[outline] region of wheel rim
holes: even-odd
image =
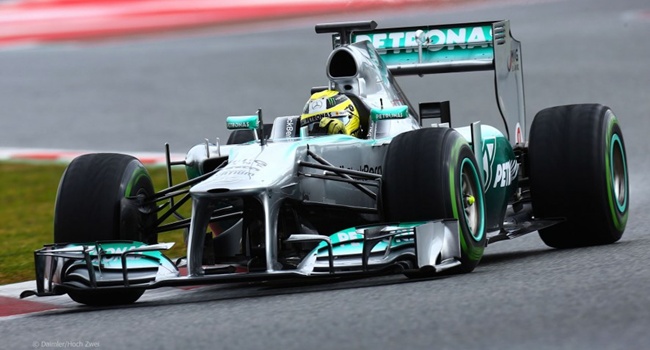
[[[619,212],[624,212],[627,204],[627,172],[624,152],[622,144],[618,135],[614,134],[612,138],[610,153],[610,159],[612,160],[611,177],[612,185],[617,206]]]
[[[480,241],[483,237],[483,224],[484,220],[483,201],[483,194],[479,184],[478,174],[474,165],[467,157],[461,164],[460,182],[461,188],[461,199],[464,219],[467,225],[470,234],[475,241]]]

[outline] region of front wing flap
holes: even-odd
[[[437,272],[459,265],[459,259],[461,255],[457,219],[442,220],[413,223],[400,223],[365,226],[347,229],[336,233],[328,237],[309,235],[292,235],[288,241],[322,241],[319,245],[307,256],[299,266],[298,270],[307,275],[323,273],[338,274],[345,272],[369,272],[393,265],[398,265],[405,269],[433,269]]]
[[[60,286],[68,286],[74,289],[82,289],[112,287],[131,287],[179,276],[179,272],[175,265],[160,251],[170,249],[175,243],[162,243],[150,245],[135,241],[105,241],[83,244],[55,244],[47,245],[34,252],[36,279],[37,290],[23,292],[20,298],[32,295],[42,296],[63,294],[67,288]]]

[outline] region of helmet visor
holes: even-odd
[[[327,118],[334,119],[341,121],[345,125],[349,122],[350,118],[350,113],[347,111],[337,111],[333,112],[329,112],[312,116],[307,117],[302,119],[301,124],[307,126],[308,134],[309,136],[324,135],[328,135],[328,130],[327,126],[321,127],[320,123],[323,118]]]

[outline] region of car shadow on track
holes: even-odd
[[[342,277],[330,278],[281,280],[262,282],[221,284],[196,287],[178,288],[167,287],[161,292],[157,289],[147,292],[142,300],[130,305],[103,307],[92,307],[80,305],[76,307],[51,311],[46,313],[33,315],[32,317],[46,317],[60,315],[121,309],[161,307],[188,304],[195,304],[238,299],[268,297],[339,290],[370,288],[408,283],[420,283],[451,278],[462,278],[463,275],[443,274],[432,277],[416,279],[410,279],[399,273],[362,278],[356,277]],[[599,246],[571,249],[561,249],[545,248],[497,253],[486,253],[475,271],[466,276],[471,276],[484,273],[490,273],[490,268],[483,270],[482,267],[494,267],[500,264],[520,262],[530,259],[536,259],[542,257],[554,259],[560,257],[591,249],[595,250],[606,249],[624,249],[635,242],[629,241],[617,242],[614,246]],[[154,299],[147,298],[147,293],[153,293]],[[157,292],[161,293],[159,297],[155,297]]]
[[[610,251],[624,249],[629,246],[639,244],[634,240],[623,240],[613,244],[563,249],[557,249],[549,247],[543,247],[538,249],[528,250],[511,251],[496,253],[486,253],[481,259],[478,269],[482,266],[489,266],[509,262],[524,260],[541,256],[548,257],[559,257],[579,253],[589,253],[595,251]]]
[[[552,254],[558,252],[558,250],[551,248],[544,248],[540,249],[521,251],[512,251],[499,253],[485,254],[482,258],[480,262],[479,267],[493,265],[505,262],[510,262],[515,260],[519,260],[531,258],[544,255]]]
[[[162,307],[178,305],[206,303],[220,301],[267,297],[328,291],[367,288],[395,285],[406,283],[417,283],[448,278],[452,276],[439,276],[417,279],[410,279],[401,274],[392,274],[359,279],[351,277],[325,278],[314,280],[305,279],[246,283],[203,286],[184,290],[177,288],[168,288],[169,290],[176,289],[176,293],[154,300],[146,300],[147,294],[143,295],[143,300],[130,305],[103,307],[94,307],[81,305],[71,308],[55,310],[45,313],[34,315],[30,317],[46,317],[91,312],[97,312],[120,309]]]

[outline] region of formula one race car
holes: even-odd
[[[620,239],[626,225],[629,208],[629,190],[624,139],[617,119],[609,108],[595,103],[546,108],[536,115],[528,134],[525,117],[521,45],[511,35],[508,21],[377,29],[374,21],[316,25],[316,33],[332,33],[333,48],[326,65],[328,85],[311,91],[336,90],[352,101],[358,113],[361,133],[356,137],[343,134],[315,135],[308,121],[299,116],[277,117],[272,124],[264,124],[261,109],[256,115],[227,117],[227,127],[233,131],[227,145],[206,143],[193,147],[182,162],[171,162],[167,146],[168,167],[184,166],[190,180],[170,187],[157,193],[144,166],[133,157],[119,154],[88,154],[75,159],[63,174],[57,195],[54,225],[54,243],[35,252],[37,290],[23,292],[22,297],[67,294],[77,302],[93,305],[133,303],[148,289],[166,286],[193,285],[228,282],[348,276],[398,272],[415,279],[441,273],[468,273],[478,265],[487,244],[537,231],[548,246],[562,248],[612,243]],[[396,82],[395,76],[494,70],[496,100],[506,131],[478,123],[452,129],[448,102],[424,102],[413,106]],[[157,233],[186,228],[187,256],[174,262],[160,253],[173,244],[157,243]],[[192,218],[183,218],[177,211],[191,199]]]

